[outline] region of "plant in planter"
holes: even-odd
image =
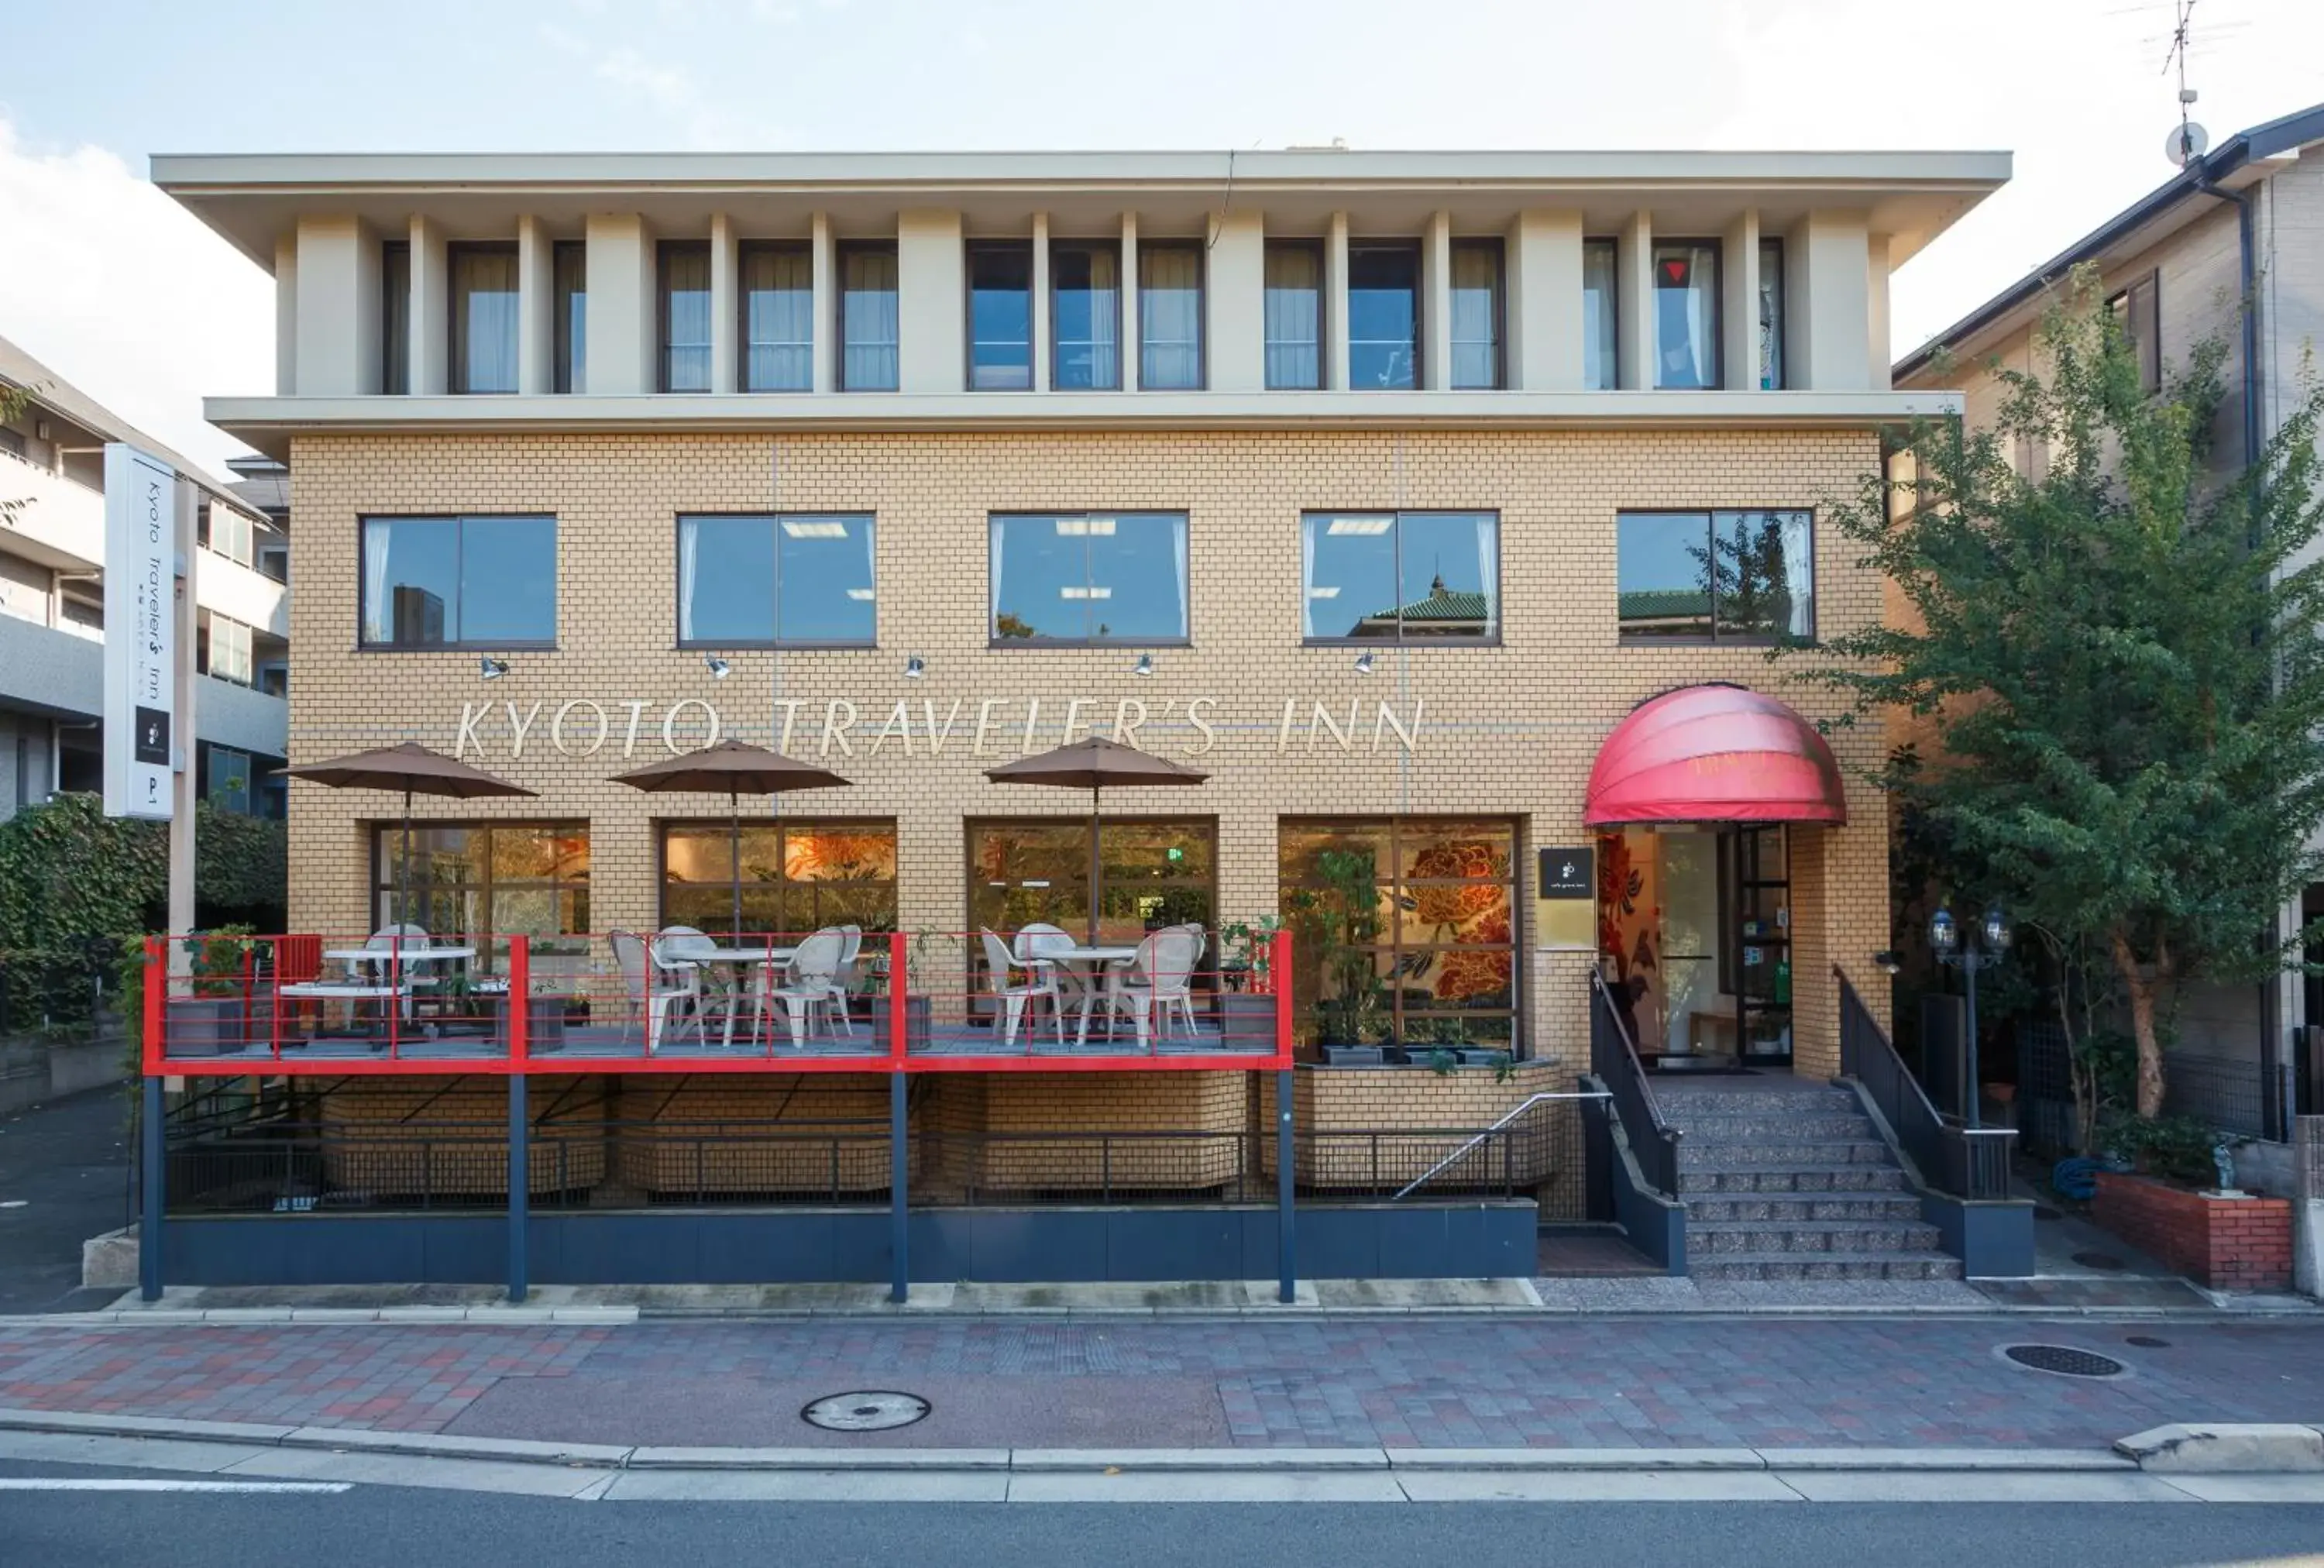
[[[250,1040],[248,976],[259,947],[248,926],[227,926],[210,932],[190,934],[184,939],[189,955],[193,995],[165,999],[165,1037],[170,1053],[178,1056],[219,1055],[243,1048]],[[137,1000],[143,1015],[142,964]]]
[[[1271,973],[1273,936],[1285,927],[1283,919],[1272,912],[1224,925],[1220,935],[1228,948],[1221,962],[1222,975],[1230,990],[1260,992],[1271,992],[1274,978]]]
[[[1288,902],[1295,927],[1319,955],[1322,991],[1312,1009],[1318,1041],[1328,1062],[1379,1062],[1383,1056],[1385,984],[1378,972],[1375,952],[1381,931],[1380,900],[1373,856],[1367,852],[1324,850],[1316,855],[1316,867],[1323,887],[1293,890]]]
[[[962,939],[957,934],[922,927],[913,930],[906,947],[906,1052],[926,1049],[932,1033],[932,988],[943,982],[954,986],[959,982],[945,978],[964,973]],[[874,1045],[881,1050],[889,1049],[892,1033],[890,1001],[899,978],[891,972],[888,974],[889,995],[872,997],[871,1022]]]

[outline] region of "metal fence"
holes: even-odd
[[[2258,1062],[2174,1049],[2164,1054],[2164,1114],[2193,1118],[2222,1131],[2254,1139],[2270,1139],[2266,1069]]]

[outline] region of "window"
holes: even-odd
[[[1720,385],[1719,249],[1714,242],[1683,241],[1655,244],[1653,252],[1656,360],[1655,386],[1662,389],[1711,389]]]
[[[1497,238],[1454,241],[1451,249],[1451,385],[1456,389],[1497,389],[1504,384],[1501,355],[1503,247]]]
[[[259,663],[256,669],[256,687],[263,694],[276,697],[287,696],[288,677],[287,661],[281,659],[271,659]]]
[[[448,246],[450,332],[450,390],[455,393],[512,393],[518,390],[518,254],[513,243],[463,244]]]
[[[899,374],[899,262],[893,244],[867,243],[841,245],[837,255],[841,277],[839,386],[842,391],[895,391]]]
[[[1349,246],[1349,378],[1351,390],[1408,390],[1419,385],[1420,300],[1420,249],[1416,242],[1363,242]]]
[[[410,392],[410,249],[408,242],[387,242],[382,247],[381,290],[382,309],[382,392],[388,394],[404,394]]]
[[[688,516],[678,518],[679,643],[688,648],[794,645],[873,645],[875,633],[874,526],[871,515]]]
[[[410,903],[401,909],[403,827],[398,823],[375,824],[373,853],[375,921],[380,927],[400,918],[438,934],[470,937],[485,969],[504,969],[509,937],[521,934],[532,938],[532,955],[584,958],[588,955],[590,845],[589,826],[584,821],[431,824],[410,828]]]
[[[706,242],[664,242],[659,248],[659,309],[662,352],[660,390],[669,392],[702,392],[711,389],[712,321],[710,247]]]
[[[203,794],[213,808],[244,815],[251,815],[253,797],[253,771],[248,752],[207,742],[203,747],[206,763]]]
[[[2136,358],[2142,392],[2152,394],[2159,391],[2162,385],[2158,273],[2151,272],[2107,300],[2107,309]]]
[[[375,648],[488,647],[553,647],[556,623],[556,520],[546,516],[369,517],[363,523],[364,558],[362,643]]]
[[[1120,387],[1120,263],[1118,248],[1112,242],[1062,242],[1051,246],[1052,319],[1055,332],[1053,386],[1058,390],[1112,390]]]
[[[202,669],[213,678],[246,687],[254,685],[253,628],[214,612],[208,613],[202,639]]]
[[[1758,309],[1758,386],[1763,390],[1780,390],[1784,385],[1784,247],[1781,239],[1762,239],[1759,247]]]
[[[996,646],[1038,641],[1156,643],[1185,641],[1188,636],[1186,516],[1183,513],[994,514],[991,520],[991,640]]]
[[[289,550],[287,545],[268,545],[258,551],[257,567],[263,575],[279,583],[289,583]]]
[[[1139,252],[1139,313],[1140,320],[1140,388],[1146,390],[1197,390],[1204,383],[1204,250],[1199,244],[1141,244]]]
[[[1618,385],[1617,244],[1613,239],[1588,239],[1583,244],[1583,386],[1595,390],[1611,390]]]
[[[214,553],[247,567],[253,565],[254,525],[247,516],[219,502],[211,502],[205,504],[201,513],[201,542]]]
[[[1305,635],[1309,641],[1373,641],[1429,642],[1451,640],[1492,640],[1498,636],[1498,516],[1489,512],[1307,513],[1302,517]]]
[[[742,362],[740,373],[744,392],[804,392],[812,390],[814,299],[812,251],[805,244],[753,243],[742,245],[739,252]]]
[[[1032,252],[1028,242],[976,242],[967,245],[970,348],[969,389],[1023,391],[1032,387]]]
[[[1098,932],[1100,943],[1130,945],[1161,927],[1192,922],[1215,932],[1216,821],[1203,817],[1141,819],[1108,816],[1099,824]],[[1008,819],[966,823],[968,927],[1010,934],[1034,922],[1057,925],[1079,939],[1087,932],[1092,904],[1090,827],[1086,819],[1048,820]],[[1214,971],[1216,959],[1206,959],[1198,968]]]
[[[1268,241],[1265,249],[1264,302],[1266,384],[1269,389],[1312,390],[1322,388],[1323,248],[1316,241]]]
[[[898,923],[897,832],[892,822],[746,821],[741,826],[739,847],[742,930],[754,934],[805,934],[825,927],[853,924],[868,931],[893,931]],[[661,826],[661,920],[721,934],[733,928],[737,844],[731,823],[670,822]]]
[[[1675,639],[1755,641],[1812,641],[1814,636],[1812,514],[1805,511],[1628,512],[1618,515],[1618,586],[1619,635],[1625,642],[1652,642]]]
[[[553,252],[554,391],[562,393],[578,393],[586,392],[586,242],[557,242]]]
[[[1293,1025],[1301,1043],[1363,1044],[1392,1040],[1424,1058],[1433,1048],[1465,1046],[1511,1048],[1517,1044],[1517,827],[1508,818],[1387,818],[1346,820],[1284,819],[1278,831],[1279,907],[1293,933]]]

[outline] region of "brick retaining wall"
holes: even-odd
[[[2103,1172],[2098,1175],[2093,1217],[2099,1225],[2209,1287],[2251,1290],[2288,1290],[2292,1281],[2292,1245],[2291,1204],[2282,1198],[2216,1198],[2134,1175]]]

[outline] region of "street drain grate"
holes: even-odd
[[[2128,1267],[2124,1259],[2109,1253],[2093,1250],[2076,1252],[2070,1255],[2073,1261],[2086,1268],[2101,1271],[2119,1271]]]
[[[2120,1376],[2127,1370],[2124,1364],[2107,1356],[2070,1347],[2043,1344],[2021,1344],[2003,1347],[2002,1355],[2011,1362],[2035,1370],[2076,1378],[2100,1379]]]
[[[867,1390],[840,1393],[815,1400],[801,1409],[801,1418],[810,1425],[826,1430],[847,1432],[868,1432],[895,1429],[914,1424],[927,1416],[932,1407],[927,1399],[909,1393],[886,1390]]]
[[[2126,1337],[2126,1342],[2134,1347],[2144,1349],[2153,1349],[2169,1348],[2170,1342],[2164,1339],[2150,1335],[2131,1335]]]

